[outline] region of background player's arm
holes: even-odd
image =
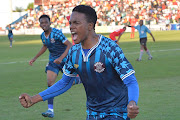
[[[133,27],[135,26],[128,25],[128,27]]]
[[[34,63],[36,59],[40,56],[47,50],[47,46],[45,45],[43,45],[39,52],[37,54],[33,59],[29,61],[29,64],[32,65],[33,63],[33,61]]]
[[[117,41],[119,41],[121,36],[122,36],[122,33],[121,33],[118,38]]]
[[[154,43],[155,41],[155,39],[151,32],[149,33],[153,39]]]
[[[67,39],[64,43],[67,47],[63,54],[58,58],[54,60],[55,63],[60,64],[62,61],[65,56],[66,58],[66,54],[67,55],[69,50],[72,46],[72,42],[71,44]]]

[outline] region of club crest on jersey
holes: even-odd
[[[51,43],[55,43],[55,39],[53,37],[51,40]]]
[[[99,73],[102,73],[105,69],[105,65],[101,62],[96,62],[94,65],[94,70]]]

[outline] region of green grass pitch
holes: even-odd
[[[130,61],[134,68],[136,72],[136,76],[139,84],[140,91],[140,95],[138,105],[140,108],[140,112],[138,116],[135,120],[179,120],[180,100],[179,91],[180,93],[180,31],[152,31],[153,34],[156,40],[155,44],[149,34],[147,45],[153,57],[153,60],[146,60],[149,58],[145,52],[141,62],[134,61],[138,58],[140,49],[138,34],[136,31],[134,39],[130,39],[130,33],[124,33],[119,42],[119,44],[128,60]],[[40,113],[47,110],[47,102],[41,102],[28,109],[22,107],[18,100],[19,95],[23,93],[27,93],[31,95],[34,95],[47,88],[45,69],[45,67],[48,61],[48,51],[44,54],[31,66],[28,65],[28,61],[32,59],[34,56],[40,49],[42,45],[39,35],[14,35],[13,47],[9,49],[9,42],[7,36],[0,36],[0,106],[0,120],[48,120],[48,118],[43,118]],[[84,89],[82,84],[74,86],[69,90],[65,93],[55,98],[54,108],[55,112],[55,116],[53,120],[86,120],[86,97]],[[71,40],[70,34],[65,34],[68,39]],[[58,79],[60,79],[62,74],[59,74]],[[103,34],[108,37],[108,34]]]

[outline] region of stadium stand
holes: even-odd
[[[97,24],[97,26],[109,26],[124,25],[129,24],[129,21],[131,17],[135,17],[137,23],[140,19],[144,20],[146,25],[151,24],[151,25],[158,24],[162,24],[162,23],[166,24],[166,29],[169,29],[169,24],[172,23],[180,23],[180,1],[176,0],[96,0],[86,1],[80,2],[80,0],[71,0],[67,2],[62,1],[54,3],[53,5],[51,4],[47,6],[41,5],[38,6],[38,9],[28,10],[28,14],[16,21],[12,23],[16,26],[16,30],[23,29],[39,28],[38,18],[43,14],[47,14],[51,17],[52,27],[59,28],[63,28],[69,26],[68,20],[65,18],[70,15],[72,10],[75,5],[84,4],[92,6],[97,12],[98,19]]]

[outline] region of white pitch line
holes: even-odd
[[[161,52],[174,51],[179,51],[180,49],[166,49],[164,50],[153,50],[150,52]],[[28,61],[14,61],[16,62],[12,62],[0,63],[1,64],[10,64],[21,63],[30,62]],[[140,52],[133,52],[129,53],[130,52],[124,54],[138,54]],[[48,61],[48,59],[43,59],[41,60],[36,60],[39,61]]]
[[[12,62],[0,63],[1,64],[9,64],[22,63],[28,63],[30,61],[14,61],[16,62]],[[43,59],[41,60],[35,60],[38,61],[48,61],[48,59]]]
[[[161,52],[174,51],[179,51],[180,49],[166,49],[164,50],[150,50],[150,52]],[[132,52],[130,53],[124,53],[127,54],[138,54],[140,52]]]

